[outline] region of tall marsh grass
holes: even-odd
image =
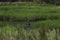
[[[48,19],[44,21],[31,22],[33,28],[34,27],[34,28],[31,29],[26,29],[24,28],[25,27],[25,23],[24,22],[22,23],[21,21],[19,24],[18,23],[15,23],[13,24],[13,22],[10,23],[4,22],[2,23],[2,22],[0,22],[0,40],[60,40],[60,32],[59,32],[60,30],[59,29],[60,28],[60,22],[59,21],[60,21],[60,11],[59,11],[60,9],[59,6],[56,6],[56,5],[40,5],[40,4],[32,4],[32,3],[27,3],[25,4],[25,3],[4,3],[2,2],[0,3],[0,16],[12,17],[11,18],[13,17],[17,19],[23,19],[27,17],[28,19],[32,19],[37,17],[41,17],[41,18],[46,17]],[[43,32],[43,27],[45,31]],[[52,21],[51,19],[53,19]],[[42,27],[42,29],[41,28]],[[56,19],[57,19],[57,20]],[[24,24],[23,23],[24,23]],[[12,25],[13,24],[13,25]],[[43,34],[44,33],[44,34]]]
[[[19,26],[18,28],[18,26],[14,27],[13,25],[5,25],[4,27],[0,27],[0,40],[39,40],[43,37],[41,37],[41,32],[38,32],[43,30],[44,29],[39,29],[42,27],[31,29],[24,29],[24,28]],[[51,31],[51,29],[47,29],[46,27],[45,35],[45,39],[50,40],[56,40],[56,34],[57,35],[57,39],[60,40],[60,36],[59,29],[57,29],[57,34],[56,33],[56,31],[54,27]],[[44,36],[44,34],[42,35]],[[42,38],[44,39],[44,37]]]

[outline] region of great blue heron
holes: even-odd
[[[28,30],[34,28],[31,26],[31,22],[33,22],[45,20],[48,18],[44,17],[40,17],[30,18],[18,19],[14,17],[10,18],[12,17],[5,16],[1,16],[0,21],[5,21],[14,23],[12,22],[26,22],[26,26],[24,26],[25,31],[27,28]],[[44,28],[42,32],[40,32],[41,37],[42,36],[43,39],[40,40],[46,39],[44,38],[43,37],[47,37],[45,36],[45,32]],[[19,31],[20,27],[16,28],[18,29],[18,34],[19,36]],[[10,22],[10,20],[11,20],[11,21]],[[44,34],[44,35],[43,36],[43,34]],[[19,37],[18,36],[18,38],[19,38]]]

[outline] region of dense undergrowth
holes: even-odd
[[[47,5],[49,4],[43,5],[45,4],[40,5],[42,4],[30,3],[18,3],[14,2],[16,3],[11,3],[9,2],[5,3],[1,2],[0,5],[0,40],[60,40],[60,6],[52,5]],[[23,20],[26,19],[27,17],[27,20],[26,22],[25,20],[24,22],[22,21],[23,22],[19,21],[22,19]],[[34,21],[30,21],[30,24],[28,24],[28,21],[27,23],[28,20],[32,20]],[[18,23],[17,21],[15,22],[14,20],[19,20]],[[41,20],[42,18],[45,19],[47,20]],[[10,18],[10,21],[9,22],[5,20],[9,20]],[[14,21],[11,21],[12,20]]]

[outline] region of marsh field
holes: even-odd
[[[5,3],[1,2],[0,5],[0,40],[60,40],[60,6],[53,5],[51,4],[44,4],[40,5],[42,4],[32,3],[27,3],[29,2],[25,3],[20,2],[22,3],[13,2],[15,3],[8,3],[10,2]]]

